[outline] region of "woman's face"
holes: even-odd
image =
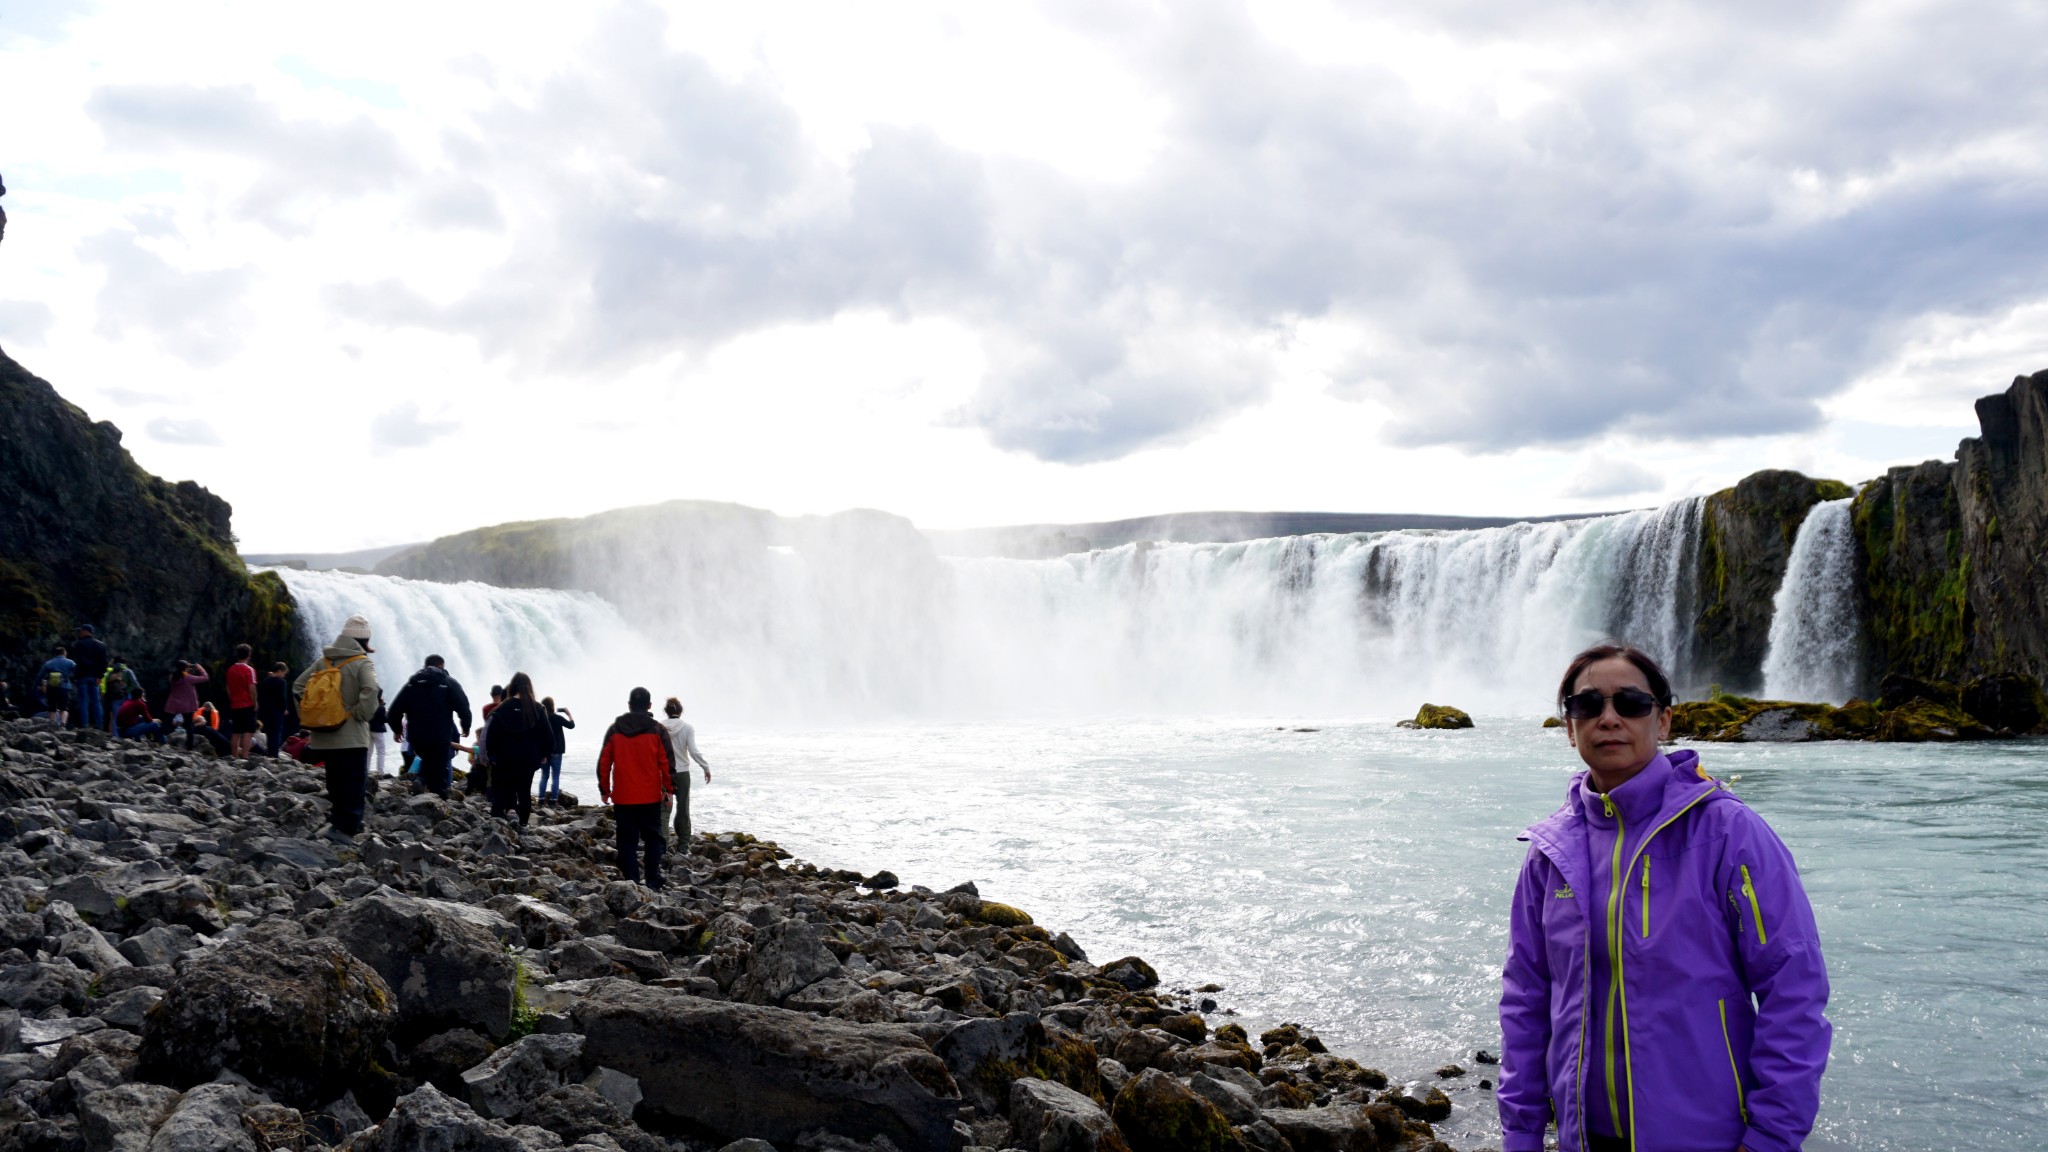
[[[1632,719],[1619,716],[1610,699],[1599,717],[1589,720],[1566,720],[1569,738],[1585,763],[1599,777],[1619,784],[1655,758],[1660,740],[1668,739],[1671,718],[1669,710],[1660,706],[1646,716]],[[1607,697],[1624,688],[1634,688],[1647,693],[1651,689],[1642,671],[1626,658],[1617,656],[1588,665],[1572,687],[1574,693],[1590,688]]]

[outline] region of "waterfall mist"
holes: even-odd
[[[810,520],[788,544],[754,536],[611,544],[577,576],[598,595],[284,570],[315,635],[330,637],[350,611],[369,614],[393,684],[435,650],[474,693],[522,668],[558,698],[620,700],[634,683],[724,716],[787,724],[874,718],[1162,715],[1407,715],[1426,699],[1481,711],[1533,713],[1549,709],[1556,676],[1575,650],[1612,635],[1648,649],[1687,682],[1700,500],[1625,515],[1474,530],[1294,536],[1225,544],[1138,544],[1044,560],[942,558],[903,521],[871,515]]]
[[[1795,540],[1784,579],[1776,593],[1764,671],[1765,693],[1769,698],[1842,704],[1859,692],[1863,673],[1863,624],[1855,577],[1857,550],[1851,517],[1853,497],[1815,504],[1802,523]]]

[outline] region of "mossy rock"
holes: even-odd
[[[1409,726],[1419,729],[1447,730],[1473,728],[1474,724],[1469,714],[1458,708],[1424,703]]]
[[[1195,1094],[1190,1088],[1156,1068],[1149,1068],[1127,1081],[1113,1103],[1112,1117],[1134,1152],[1241,1152],[1244,1145],[1218,1106]]]
[[[1015,928],[1031,925],[1035,922],[1028,913],[1007,904],[983,900],[970,918],[981,923],[1004,928]]]
[[[1992,732],[1963,712],[1928,700],[1914,700],[1900,707],[1884,710],[1875,738],[1885,742],[1940,742],[1985,739],[1993,736]]]
[[[1214,1034],[1216,1042],[1220,1043],[1243,1046],[1249,1046],[1249,1039],[1248,1034],[1242,1025],[1232,1022],[1221,1026],[1216,1029]]]
[[[1542,723],[1542,727],[1546,729],[1555,729],[1564,727],[1564,721],[1559,716],[1547,716]]]

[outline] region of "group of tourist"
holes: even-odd
[[[529,675],[517,671],[473,717],[468,696],[439,655],[430,655],[387,705],[378,682],[368,619],[352,615],[317,663],[302,671],[290,688],[310,737],[304,759],[323,766],[330,807],[329,838],[351,842],[361,832],[369,767],[386,734],[394,733],[419,790],[448,798],[453,786],[453,756],[466,755],[468,793],[488,795],[493,816],[528,824],[537,796],[541,804],[560,804],[565,732],[577,726],[572,711],[537,693]],[[619,865],[624,877],[658,890],[663,886],[662,862],[671,828],[679,846],[686,847],[691,833],[688,771],[693,762],[709,783],[712,773],[677,697],[667,698],[662,722],[651,716],[652,693],[639,686],[629,692],[628,709],[606,729],[595,772],[602,801],[614,807]]]
[[[351,842],[362,830],[370,768],[384,769],[387,743],[395,740],[404,774],[417,790],[448,798],[454,785],[454,758],[465,756],[467,793],[487,796],[493,816],[528,824],[535,804],[560,805],[566,730],[577,727],[572,710],[537,694],[529,675],[517,671],[473,716],[468,696],[439,655],[429,655],[388,704],[378,681],[368,620],[353,615],[316,662],[294,679],[281,661],[259,677],[248,644],[237,645],[225,674],[226,715],[199,694],[212,677],[198,661],[176,661],[160,714],[151,709],[137,673],[83,625],[72,642],[56,646],[37,674],[35,713],[59,724],[101,728],[122,738],[167,743],[182,731],[188,748],[203,742],[225,757],[288,756],[323,768],[330,809],[328,838]],[[633,688],[627,710],[605,732],[596,768],[600,797],[615,809],[620,869],[626,878],[660,889],[669,835],[685,847],[692,833],[689,772],[693,763],[709,784],[712,774],[677,698],[669,696],[657,721],[648,689]],[[0,713],[14,710],[9,685],[0,680]]]

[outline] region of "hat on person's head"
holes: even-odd
[[[369,639],[371,635],[370,625],[365,616],[357,614],[348,618],[341,631],[341,636],[360,641]]]
[[[82,624],[78,626],[77,631],[82,633],[89,634],[95,633],[92,625],[88,624]]]

